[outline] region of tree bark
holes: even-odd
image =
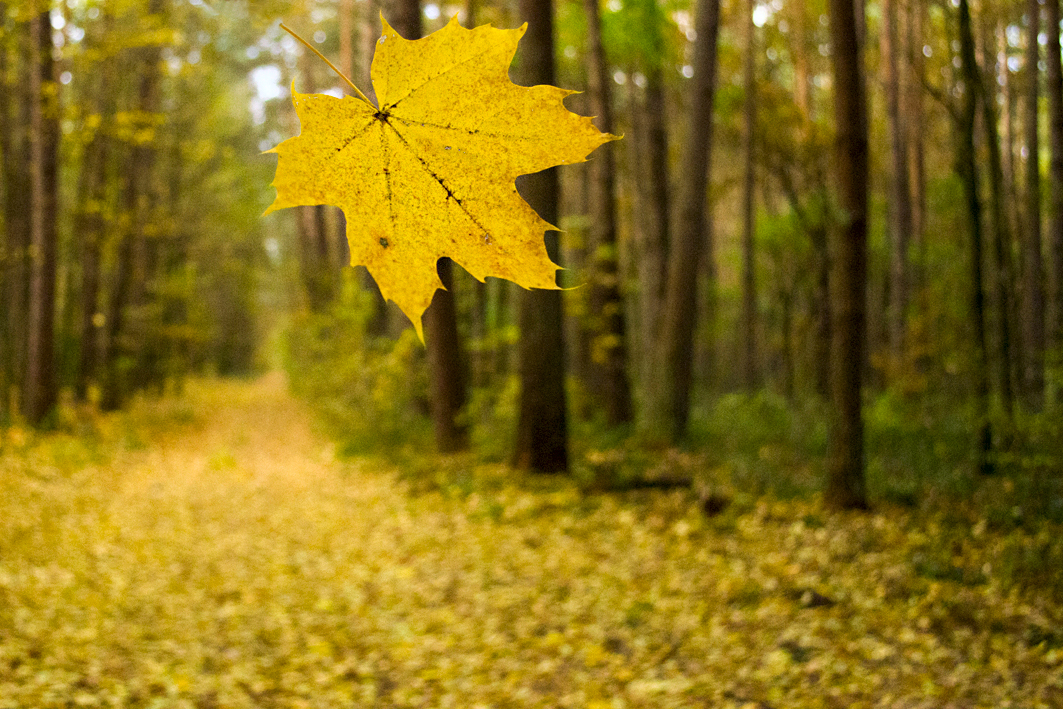
[[[993,282],[997,316],[997,331],[998,353],[996,364],[1002,406],[1008,423],[1013,419],[1014,391],[1012,384],[1012,372],[1014,332],[1013,315],[1015,311],[1013,302],[1014,272],[1011,255],[1011,238],[1005,209],[1004,185],[998,119],[996,111],[997,93],[988,86],[997,84],[988,80],[978,86],[982,110],[982,120],[988,156],[989,180],[989,204],[992,229]],[[992,53],[987,52],[987,62]]]
[[[1060,33],[1049,31],[1046,50],[1047,78],[1046,91],[1048,102],[1049,140],[1050,145],[1049,216],[1046,238],[1049,257],[1048,278],[1049,291],[1047,329],[1047,344],[1054,357],[1052,364],[1057,368],[1063,365],[1063,70],[1061,66]],[[1059,0],[1046,0],[1046,25],[1052,29],[1060,26],[1060,9]],[[1054,404],[1059,402],[1059,391],[1053,391]]]
[[[829,18],[834,84],[834,110],[836,131],[834,169],[842,220],[836,236],[831,274],[833,322],[832,327],[831,388],[832,405],[825,499],[829,505],[838,508],[863,508],[867,506],[865,483],[862,406],[862,380],[866,347],[866,301],[868,166],[868,130],[862,46],[857,24],[858,9],[852,0],[829,0]]]
[[[960,71],[963,83],[963,100],[958,116],[957,168],[963,185],[968,214],[971,245],[971,319],[975,336],[972,368],[975,402],[975,469],[982,474],[990,474],[994,468],[991,457],[993,434],[988,412],[989,396],[984,292],[982,266],[982,206],[979,194],[979,179],[975,143],[975,130],[979,81],[979,72],[976,61],[969,5],[967,0],[959,0]]]
[[[886,96],[891,165],[889,201],[890,267],[887,310],[889,350],[895,365],[899,363],[905,352],[909,287],[908,251],[912,227],[906,121],[902,110],[901,45],[898,24],[900,16],[897,0],[883,0],[883,20],[885,24],[881,36]]]
[[[29,292],[29,268],[30,222],[27,207],[30,201],[28,125],[31,101],[27,89],[28,64],[25,60],[26,45],[30,40],[27,23],[7,22],[6,3],[0,3],[0,22],[5,30],[0,51],[3,63],[0,103],[0,156],[2,163],[4,191],[4,240],[1,266],[3,274],[3,312],[0,317],[3,329],[0,334],[0,419],[20,411],[26,359],[26,335]]]
[[[633,415],[628,368],[627,326],[618,265],[619,251],[617,236],[616,189],[616,156],[615,143],[608,143],[600,147],[591,160],[591,281],[588,295],[592,380],[597,400],[604,409],[607,422],[614,426],[631,422]],[[588,80],[591,111],[595,116],[598,129],[607,134],[613,131],[613,118],[611,84],[602,38],[598,0],[583,0],[588,30]]]
[[[438,271],[444,289],[436,291],[430,307],[424,316],[430,391],[430,408],[437,450],[444,453],[460,451],[469,448],[468,428],[459,418],[467,402],[466,384],[467,379],[463,357],[463,350],[457,326],[451,261],[445,258],[439,260]]]
[[[76,228],[81,240],[81,289],[79,331],[80,348],[74,389],[76,398],[80,401],[87,400],[90,385],[96,377],[98,344],[100,265],[105,226],[102,206],[106,197],[105,170],[108,152],[107,138],[101,129],[97,129],[85,150],[82,166],[82,184],[80,190],[82,195],[75,220]]]
[[[521,388],[513,463],[519,469],[550,473],[568,471],[567,406],[565,388],[564,346],[561,291],[553,290],[521,291],[518,318],[520,331],[519,354],[519,375]],[[514,73],[522,85],[555,84],[553,21],[553,6],[551,0],[520,0],[520,18],[529,25],[522,44],[523,54]],[[544,220],[552,224],[557,224],[559,187],[556,167],[518,179],[518,188],[521,195]],[[547,253],[556,263],[559,258],[559,241],[557,232],[546,232]]]
[[[743,359],[741,366],[744,387],[749,391],[755,390],[759,382],[757,338],[755,235],[755,164],[754,157],[756,114],[756,29],[753,19],[755,0],[748,0],[745,10],[745,26],[744,91],[742,150],[743,156],[742,217],[742,317],[740,349]]]
[[[813,109],[811,98],[811,72],[807,45],[808,39],[808,10],[806,0],[796,0],[791,3],[795,28],[793,44],[794,100],[803,118],[809,122],[812,118]]]
[[[925,290],[926,244],[926,194],[924,83],[926,79],[925,57],[923,51],[926,4],[921,0],[909,0],[905,39],[907,63],[907,78],[903,83],[903,113],[906,117],[910,198],[911,229],[910,236],[915,244],[915,264],[909,286],[910,292],[915,292],[920,301],[920,309],[924,314],[927,309],[924,298]]]
[[[101,409],[116,410],[122,406],[134,382],[130,375],[136,374],[143,384],[143,347],[146,337],[144,321],[133,321],[130,316],[134,306],[143,306],[147,297],[148,279],[152,264],[148,255],[147,228],[152,218],[157,196],[153,185],[156,150],[153,139],[131,145],[122,187],[122,209],[127,228],[119,236],[118,250],[106,319],[106,331],[101,360],[104,372],[101,384]],[[159,65],[161,50],[159,45],[154,44],[136,49],[136,65],[139,76],[136,99],[138,111],[147,121],[153,121],[160,109],[160,88]],[[165,7],[165,0],[150,0],[147,22],[161,23],[161,15]]]
[[[653,373],[658,367],[658,355],[659,322],[665,296],[667,257],[671,242],[671,201],[668,128],[665,119],[665,95],[661,68],[655,65],[647,67],[645,92],[639,115],[645,131],[645,165],[636,177],[643,185],[646,198],[640,259],[639,263],[641,338],[641,359],[640,368],[643,401],[649,402],[661,396],[661,391],[654,391],[655,381]]]
[[[1041,194],[1039,161],[1038,106],[1040,77],[1038,68],[1039,58],[1040,6],[1038,0],[1028,0],[1026,9],[1028,21],[1026,59],[1026,73],[1027,87],[1024,116],[1024,134],[1027,151],[1026,176],[1026,237],[1021,243],[1024,267],[1023,281],[1024,297],[1022,319],[1024,345],[1023,350],[1023,392],[1027,405],[1038,411],[1043,404],[1045,332],[1042,249]]]
[[[52,31],[49,12],[44,11],[30,21],[31,45],[30,69],[31,75],[30,175],[31,269],[29,313],[27,339],[27,359],[23,407],[23,412],[30,424],[40,424],[55,405],[58,394],[54,352],[57,251],[58,247],[57,216],[59,115],[53,74]]]
[[[687,431],[692,380],[694,334],[697,312],[696,290],[699,262],[709,240],[706,203],[709,180],[717,65],[717,43],[719,31],[719,0],[698,0],[693,63],[694,73],[690,80],[688,125],[678,189],[677,221],[668,261],[668,274],[660,337],[659,372],[662,383],[654,388],[663,396],[654,405],[654,419],[667,427],[666,433],[674,442],[682,439]]]

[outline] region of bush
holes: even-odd
[[[397,339],[366,335],[366,327],[371,311],[369,296],[348,277],[342,298],[329,312],[320,314],[309,313],[298,316],[288,328],[285,351],[285,364],[293,391],[308,401],[318,411],[340,445],[341,453],[350,455],[370,453],[394,454],[406,447],[430,446],[430,433],[426,415],[427,377],[423,365],[424,350],[412,328],[404,330]]]

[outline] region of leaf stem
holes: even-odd
[[[359,98],[374,108],[376,108],[372,103],[353,82],[319,51],[303,38],[282,22],[279,26],[313,52],[329,66],[339,77],[343,79]]]

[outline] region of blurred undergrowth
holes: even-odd
[[[520,386],[514,374],[495,376],[487,386],[473,387],[464,417],[472,432],[472,453],[445,459],[433,456],[423,349],[410,328],[397,337],[365,335],[372,303],[350,279],[344,295],[329,313],[303,315],[288,330],[285,362],[292,388],[316,409],[344,456],[382,456],[397,464],[417,486],[470,493],[493,483],[468,471],[480,463],[505,463],[511,446]],[[961,391],[927,391],[902,378],[896,386],[869,394],[865,408],[867,483],[873,503],[944,516],[966,526],[982,520],[997,529],[1036,528],[1041,522],[1063,523],[1063,419],[1050,413],[1018,413],[1010,425],[997,413],[994,423],[1003,444],[995,460],[998,474],[984,479],[972,473],[973,413]],[[694,410],[690,437],[682,449],[672,449],[635,431],[610,429],[594,418],[574,416],[571,425],[573,483],[585,492],[619,492],[649,488],[690,488],[692,497],[719,494],[741,506],[766,496],[779,499],[813,499],[824,484],[822,462],[828,445],[826,404],[813,394],[786,397],[767,389],[752,394],[725,393]],[[574,412],[586,395],[579,382],[570,382]]]

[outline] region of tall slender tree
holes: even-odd
[[[670,247],[665,301],[661,321],[657,375],[662,383],[654,387],[659,397],[654,403],[654,418],[669,428],[666,432],[674,441],[683,438],[687,431],[693,375],[693,339],[697,311],[696,288],[700,262],[711,242],[711,226],[707,208],[713,126],[713,109],[716,85],[720,0],[698,0],[696,13],[693,74],[689,84],[690,102],[688,106],[686,142],[682,153],[674,240]]]
[[[26,368],[23,411],[28,421],[39,424],[56,404],[58,394],[54,350],[57,256],[59,112],[55,86],[52,32],[49,9],[44,9],[36,14],[30,22],[30,53],[29,57],[31,114],[30,129],[30,257],[31,269]]]
[[[517,468],[547,473],[566,472],[569,464],[562,308],[561,292],[554,290],[521,291],[518,312],[520,335],[518,351],[520,384],[521,388],[513,463]],[[529,85],[555,84],[553,0],[520,0],[519,8],[521,20],[529,24],[522,43],[523,54],[514,73],[520,84]],[[557,168],[551,168],[518,179],[518,188],[522,196],[546,222],[557,224],[559,187]],[[545,236],[548,254],[556,264],[559,260],[559,241],[557,232],[549,231]]]
[[[589,311],[592,382],[609,424],[614,425],[629,423],[633,418],[630,383],[628,376],[628,357],[626,316],[620,278],[616,204],[616,143],[607,143],[598,150],[591,163],[591,280],[589,297]],[[601,32],[599,0],[583,0],[588,32],[588,80],[591,111],[595,116],[598,129],[605,133],[613,132],[613,114],[611,84]]]
[[[863,0],[829,0],[829,21],[834,88],[835,143],[834,170],[842,221],[836,235],[831,273],[833,323],[832,327],[831,392],[832,405],[825,500],[833,506],[841,508],[866,508],[866,495],[862,408],[861,404],[866,338],[867,208],[868,202],[868,131],[864,66],[858,16],[862,16]]]
[[[638,364],[640,396],[644,402],[654,399],[652,372],[657,368],[659,320],[665,294],[667,255],[671,239],[671,190],[666,95],[664,83],[664,66],[666,59],[664,28],[666,21],[662,8],[655,0],[626,0],[623,10],[636,18],[641,35],[639,64],[645,80],[641,101],[637,100],[637,82],[631,82],[632,146],[637,157],[635,168],[631,170],[637,204],[638,232],[639,236],[637,266],[639,289],[639,343]],[[648,414],[649,406],[643,406],[640,414]]]
[[[910,190],[906,122],[902,107],[902,68],[900,20],[901,16],[898,0],[883,0],[882,11],[884,25],[881,32],[882,64],[884,71],[891,164],[889,198],[890,269],[887,312],[889,351],[896,361],[903,356],[906,343],[907,316],[909,283],[908,253],[912,224],[911,194]]]
[[[1049,141],[1050,146],[1049,217],[1046,238],[1049,257],[1048,270],[1049,297],[1048,301],[1047,344],[1054,357],[1053,364],[1057,367],[1063,364],[1063,69],[1061,63],[1060,34],[1058,30],[1047,32],[1046,59],[1046,93],[1048,101]],[[1060,26],[1060,0],[1045,0],[1047,28],[1056,28]],[[1052,391],[1056,404],[1059,400],[1059,391]]]
[[[1004,182],[997,111],[997,92],[990,88],[998,85],[987,76],[978,86],[977,92],[982,110],[982,123],[988,160],[989,213],[991,232],[993,279],[993,292],[996,309],[997,350],[996,365],[1001,403],[1008,421],[1012,421],[1014,404],[1014,389],[1012,385],[1013,342],[1015,341],[1013,315],[1015,311],[1013,294],[1014,282],[1011,252],[1011,239],[1005,205]]]
[[[1021,244],[1024,265],[1023,282],[1024,299],[1022,316],[1023,338],[1023,391],[1028,405],[1035,409],[1041,408],[1044,383],[1044,356],[1045,334],[1042,245],[1042,220],[1040,167],[1039,112],[1040,80],[1039,61],[1040,5],[1038,0],[1028,0],[1026,9],[1027,19],[1026,74],[1027,87],[1024,116],[1024,136],[1027,152],[1026,175],[1026,232]]]
[[[122,225],[105,321],[106,329],[101,358],[104,371],[101,383],[101,408],[114,411],[122,406],[135,383],[131,375],[136,374],[143,380],[140,366],[145,336],[143,318],[133,321],[132,315],[142,316],[148,297],[148,282],[152,268],[148,241],[158,197],[154,178],[157,148],[154,140],[155,124],[161,105],[160,61],[162,46],[157,39],[134,48],[136,79],[135,103],[138,127],[152,137],[148,140],[134,139],[129,146],[122,186]],[[162,17],[167,0],[149,0],[147,15],[140,19],[148,37],[166,25]]]
[[[14,21],[8,14],[8,3],[0,3],[0,88],[0,158],[2,162],[4,240],[0,248],[0,282],[3,307],[0,313],[0,421],[16,412],[20,405],[25,359],[25,337],[29,279],[27,264],[30,235],[30,220],[26,206],[29,202],[28,153],[27,129],[30,102],[24,78],[26,71],[23,48],[28,40],[27,23]]]
[[[982,474],[990,474],[994,468],[992,456],[993,433],[988,411],[989,395],[988,356],[984,288],[982,235],[983,229],[982,202],[979,193],[979,174],[976,149],[975,134],[980,76],[976,60],[970,8],[967,0],[959,0],[958,27],[960,50],[960,74],[962,78],[962,103],[957,115],[957,170],[963,185],[969,223],[971,250],[970,257],[971,317],[974,334],[972,372],[976,427],[975,454],[975,469]]]
[[[923,0],[908,0],[904,39],[905,72],[902,84],[903,114],[906,118],[908,157],[908,165],[910,196],[911,239],[914,243],[915,261],[909,285],[910,292],[914,292],[919,299],[920,310],[925,313],[926,213],[925,113],[924,102],[926,75],[926,58],[924,54],[924,34],[926,23],[927,6]]]
[[[756,97],[756,28],[754,20],[755,0],[748,0],[745,10],[744,29],[745,34],[743,130],[742,139],[743,168],[742,207],[742,285],[741,368],[744,384],[748,391],[754,389],[758,383],[759,370],[757,358],[757,312],[755,230],[755,132],[757,112]]]

